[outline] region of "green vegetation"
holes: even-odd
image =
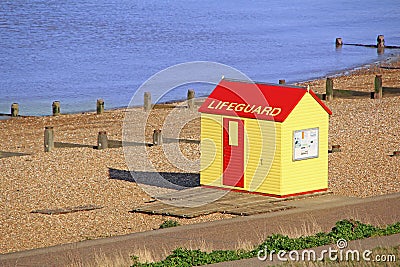
[[[364,224],[358,221],[350,220],[342,220],[337,222],[330,232],[326,233],[321,232],[311,236],[303,236],[296,238],[290,238],[284,235],[278,234],[271,235],[261,244],[254,249],[249,251],[239,250],[220,250],[209,252],[205,252],[198,250],[192,250],[181,248],[176,249],[165,259],[159,262],[151,263],[140,263],[138,257],[133,257],[134,261],[134,267],[144,267],[151,266],[155,267],[178,266],[186,267],[203,265],[208,264],[256,257],[258,252],[261,250],[269,252],[283,250],[287,251],[304,249],[316,247],[324,245],[334,244],[338,239],[353,240],[371,237],[388,235],[400,233],[400,222],[386,226],[385,228],[376,227],[368,224]],[[173,223],[166,221],[165,224],[170,225],[178,222]]]
[[[171,220],[167,220],[163,222],[159,227],[159,229],[161,229],[173,227],[179,226],[179,223],[177,221]]]

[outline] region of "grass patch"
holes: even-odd
[[[159,229],[169,228],[171,227],[175,227],[180,225],[177,221],[173,220],[165,220],[159,227]]]
[[[205,252],[198,249],[194,250],[179,248],[176,249],[162,261],[150,263],[141,263],[136,260],[132,266],[137,267],[152,267],[180,266],[184,267],[195,266],[256,257],[258,252],[262,250],[267,252],[283,250],[288,251],[306,249],[326,245],[333,244],[339,239],[346,239],[347,241],[377,236],[382,236],[400,233],[400,222],[388,225],[384,228],[376,227],[372,225],[353,220],[342,220],[337,222],[330,232],[327,233],[321,232],[314,235],[291,238],[286,235],[276,234],[268,236],[266,240],[258,246],[251,250],[217,250],[209,252]]]

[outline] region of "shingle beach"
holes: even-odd
[[[24,153],[28,155],[0,158],[0,253],[4,253],[79,241],[157,229],[163,221],[171,218],[164,216],[128,212],[152,199],[129,175],[123,147],[95,150],[98,131],[106,131],[110,140],[121,141],[124,117],[127,110],[108,110],[104,114],[87,113],[40,117],[19,117],[0,121],[0,151]],[[400,96],[386,96],[378,100],[366,98],[336,99],[326,103],[333,111],[330,122],[329,145],[341,145],[341,152],[329,153],[329,189],[333,194],[361,197],[400,192],[400,157],[392,156],[394,151],[400,150]],[[334,88],[369,92],[373,91],[375,74],[382,74],[383,86],[400,88],[400,61],[392,60],[374,64],[334,76]],[[174,119],[178,121],[191,121],[179,132],[179,139],[200,141],[200,121],[197,112],[179,108],[174,111]],[[187,179],[196,179],[198,171],[195,167],[189,172],[176,167],[167,160],[160,146],[144,147],[157,172],[194,174]],[[151,142],[153,129],[161,128],[164,119],[174,108],[157,108],[152,111],[146,124],[145,141]],[[43,132],[45,126],[54,126],[55,141],[64,145],[47,153],[43,151]],[[199,159],[199,142],[182,142],[178,145],[184,155],[191,160]],[[99,209],[52,215],[31,212],[39,210],[62,209],[94,205]],[[227,214],[213,214],[192,219],[176,219],[181,224],[190,224],[233,217]],[[300,84],[320,93],[325,92],[325,78]],[[141,108],[137,108],[138,122],[146,117]],[[140,163],[143,159],[137,158],[137,171],[143,171]],[[193,180],[186,183],[191,186],[197,183]],[[169,137],[167,131],[163,137]],[[166,146],[174,145],[168,142]]]

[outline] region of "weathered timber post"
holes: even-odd
[[[17,117],[19,112],[19,104],[17,103],[13,103],[11,106],[11,116],[13,117]]]
[[[384,35],[378,35],[377,40],[377,52],[379,55],[384,53],[385,44]]]
[[[102,99],[98,99],[97,102],[97,106],[96,104],[97,110],[97,114],[102,114],[104,111],[104,100]]]
[[[336,43],[335,41],[336,47],[341,47],[343,44],[342,38],[336,38]]]
[[[383,48],[385,45],[384,35],[378,35],[377,40],[377,47],[379,48]]]
[[[332,153],[337,152],[341,152],[341,146],[339,145],[332,145]]]
[[[148,112],[149,111],[151,110],[151,105],[152,107],[151,100],[151,93],[149,92],[145,92],[144,95],[144,111]]]
[[[377,75],[375,76],[374,85],[374,99],[381,99],[382,97],[382,75]]]
[[[53,116],[57,116],[60,115],[60,102],[58,101],[54,101],[52,104],[52,110]]]
[[[194,100],[195,102],[195,91],[193,90],[189,89],[187,93],[187,104],[189,109],[192,110],[194,109],[195,104]]]
[[[162,143],[163,140],[162,139],[162,134],[161,130],[154,130],[153,135],[153,145],[162,145],[163,141]]]
[[[107,149],[108,147],[108,139],[106,131],[100,131],[98,134],[97,150],[98,149]]]
[[[286,84],[286,81],[284,79],[280,79],[279,82],[279,84]]]
[[[44,136],[44,152],[49,152],[53,150],[54,146],[54,132],[53,127],[49,126],[47,126],[45,127]]]
[[[327,78],[326,81],[326,101],[332,101],[333,99],[333,79],[331,78]]]

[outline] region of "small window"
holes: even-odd
[[[232,146],[238,146],[238,122],[236,121],[229,121],[229,145]]]

